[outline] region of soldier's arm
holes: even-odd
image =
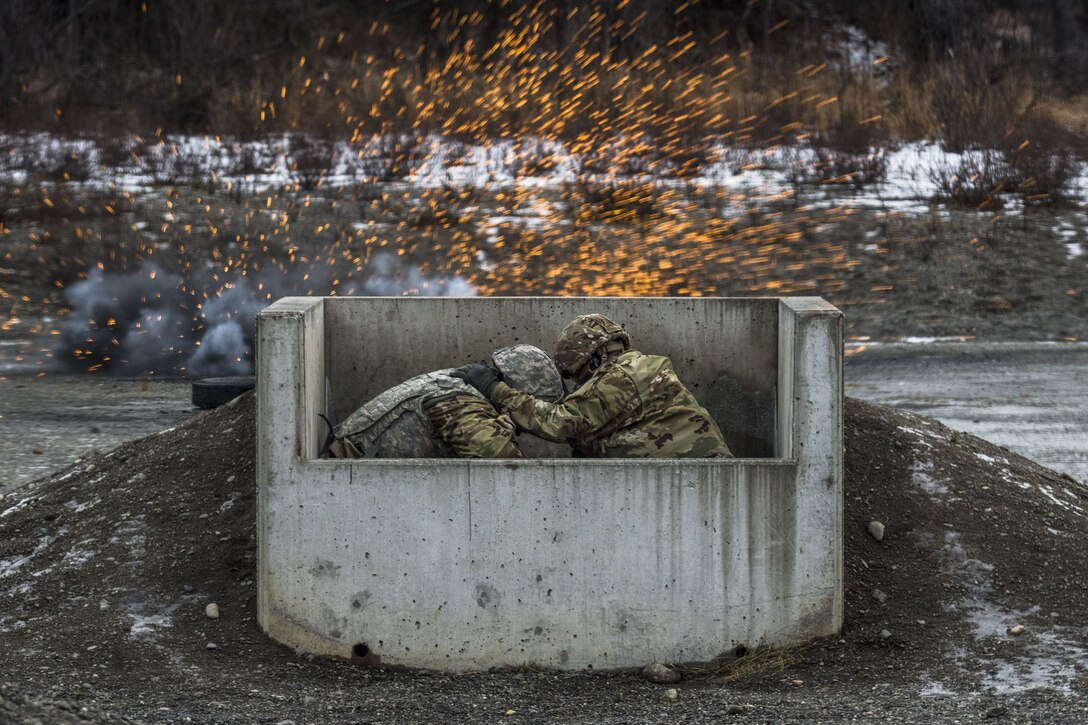
[[[577,390],[559,403],[551,403],[534,397],[500,382],[491,393],[491,400],[499,409],[509,414],[517,426],[544,439],[556,442],[567,442],[573,439],[595,438],[607,434],[624,413],[636,409],[639,403],[637,390],[632,381],[621,370],[615,369],[603,374],[597,379]]]
[[[458,396],[425,407],[424,411],[430,419],[436,436],[448,446],[456,458],[521,458],[522,454],[515,438],[516,431],[510,420],[503,416],[488,402],[482,399],[468,396]]]

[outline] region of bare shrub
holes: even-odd
[[[1005,204],[1000,195],[1014,193],[1021,185],[1023,177],[1019,171],[1008,163],[1003,153],[997,150],[986,149],[964,154],[958,162],[944,164],[929,170],[929,177],[939,189],[933,199],[955,206],[985,210],[999,209]]]
[[[929,174],[938,187],[937,199],[959,206],[991,209],[1003,207],[1001,195],[1017,195],[1028,207],[1066,203],[1073,197],[1073,187],[1085,149],[1084,141],[1043,115],[1025,114],[994,147],[964,153],[959,162],[934,169]]]
[[[379,138],[372,149],[373,155],[367,159],[364,168],[367,175],[375,182],[386,182],[402,180],[409,176],[425,157],[426,151],[422,138],[416,135],[387,135]]]
[[[141,155],[153,184],[161,186],[175,186],[181,184],[200,184],[207,161],[200,152],[189,146],[168,145],[161,142],[146,143]]]
[[[562,192],[563,199],[569,204],[572,217],[581,222],[644,222],[665,213],[666,192],[654,183],[640,183],[616,181],[594,181],[582,177],[565,185]]]
[[[385,192],[380,184],[367,181],[355,183],[351,190],[351,195],[354,200],[359,202],[368,204],[373,201],[380,200],[385,196]]]
[[[470,200],[475,192],[470,189],[455,188],[450,185],[427,191],[406,215],[405,219],[408,226],[415,228],[428,227],[450,228],[468,220],[469,215],[463,214],[462,210],[466,200]]]
[[[811,156],[799,151],[787,153],[786,179],[794,187],[819,184],[826,185],[847,186],[857,190],[869,185],[882,183],[886,179],[887,169],[887,159],[883,149],[877,150],[867,153],[852,153],[829,148],[817,148]]]
[[[1016,170],[1021,178],[1018,190],[1027,205],[1046,205],[1068,203],[1074,194],[1073,184],[1078,174],[1080,164],[1088,154],[1088,146],[1084,139],[1069,131],[1045,115],[1033,114],[1020,123],[1016,129],[1007,136],[1003,151],[1007,163]]]
[[[131,165],[134,161],[133,155],[136,148],[135,143],[131,136],[124,136],[102,135],[96,141],[98,149],[98,164],[101,169],[116,169],[120,167]]]
[[[661,160],[668,169],[670,175],[679,178],[689,178],[697,175],[704,170],[713,158],[713,151],[711,145],[706,139],[698,138],[682,137],[673,142],[664,146]]]
[[[633,177],[647,175],[653,173],[657,164],[653,155],[644,147],[638,147],[629,150],[625,150],[616,156],[610,165],[617,176]]]
[[[328,174],[335,161],[335,144],[329,140],[311,137],[306,135],[292,135],[288,143],[289,167],[300,189],[310,191],[319,187],[323,178]]]
[[[267,161],[261,157],[260,150],[252,144],[237,144],[235,152],[231,154],[230,165],[227,173],[232,176],[253,176],[266,172]]]
[[[1078,163],[1075,157],[1065,149],[1057,148],[1049,148],[1040,144],[1029,144],[1008,155],[1008,163],[1017,172],[1021,179],[1018,189],[1025,203],[1031,205],[1048,205],[1069,202],[1072,196],[1072,185],[1077,176]]]
[[[53,181],[73,181],[80,182],[88,180],[95,170],[95,164],[89,153],[72,150],[67,150],[59,154],[54,155],[46,153],[37,167],[38,172],[46,179]]]
[[[587,175],[605,175],[614,170],[614,153],[606,148],[596,148],[573,156],[574,171],[579,178]]]
[[[514,145],[508,158],[507,164],[508,172],[515,178],[544,176],[554,170],[559,163],[554,153],[545,148],[543,144],[538,141],[527,141],[521,140]]]
[[[731,146],[720,147],[712,151],[711,162],[726,168],[733,175],[737,175],[754,168],[764,168],[765,160],[758,155],[753,153],[751,149],[745,147],[730,145]]]

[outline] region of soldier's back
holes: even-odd
[[[475,389],[456,378],[449,377],[450,370],[441,370],[413,377],[383,392],[360,407],[335,429],[334,434],[337,439],[346,438],[367,457],[390,458],[414,458],[449,457],[452,453],[450,447],[439,437],[435,436],[434,427],[424,408],[427,404],[447,399],[465,397],[486,403]]]
[[[629,351],[619,356],[608,370],[602,370],[603,382],[613,379],[609,384],[619,384],[618,377],[623,375],[638,392],[639,409],[631,413],[629,421],[606,438],[599,441],[596,446],[603,455],[614,457],[727,457],[731,455],[713,418],[678,378],[669,358]]]

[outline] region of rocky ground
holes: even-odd
[[[846,405],[845,568],[846,619],[843,636],[772,657],[756,652],[710,669],[688,669],[676,685],[654,685],[634,673],[561,673],[527,670],[454,675],[374,669],[309,657],[268,642],[255,623],[254,404],[249,395],[228,406],[76,464],[6,495],[0,506],[0,722],[400,722],[409,721],[718,722],[729,719],[769,722],[823,721],[962,722],[1001,718],[1019,722],[1074,722],[1088,718],[1087,591],[1082,575],[1088,554],[1083,538],[1088,488],[1005,450],[929,419],[850,399]],[[218,619],[206,615],[210,603],[218,605]]]

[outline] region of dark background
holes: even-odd
[[[685,133],[720,133],[743,128],[752,139],[773,139],[794,120],[826,136],[851,135],[861,117],[883,116],[867,133],[887,140],[940,137],[951,142],[991,142],[1025,119],[1069,132],[1082,132],[1088,74],[1088,4],[1080,0],[821,0],[610,1],[589,3],[549,0],[536,3],[427,0],[239,0],[228,2],[177,0],[5,0],[0,6],[0,128],[73,133],[159,130],[250,135],[290,129],[345,137],[357,131],[438,131],[478,136],[525,132],[571,137],[625,121],[609,116],[609,89],[578,87],[578,79],[601,74],[653,99],[638,123],[650,132],[689,113],[666,81],[713,73],[717,59],[729,54],[737,113],[689,119]],[[835,57],[849,26],[886,45],[890,59],[885,68],[836,67]],[[585,103],[561,125],[541,124],[548,111],[516,100],[580,96]],[[814,82],[840,100],[832,111],[811,109],[796,98],[766,106],[792,91],[812,91]],[[473,112],[472,101],[490,90],[511,100]],[[542,80],[535,86],[503,85],[516,73]],[[801,69],[831,63],[813,82]],[[638,63],[648,52],[661,63]],[[610,70],[603,59],[628,65]]]

